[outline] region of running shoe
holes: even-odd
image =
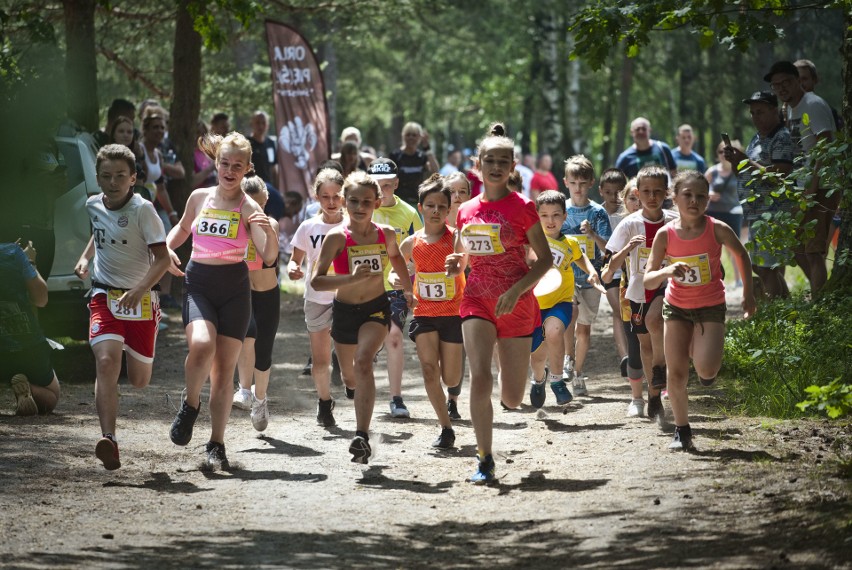
[[[354,400],[355,394],[355,389],[344,385],[346,398],[350,400]]]
[[[371,454],[371,448],[369,442],[364,437],[356,435],[350,444],[349,451],[353,456],[350,461],[354,463],[367,464]]]
[[[699,377],[700,384],[705,387],[709,387],[713,385],[716,381],[716,377],[715,377],[708,379],[703,378]]]
[[[12,389],[16,399],[16,403],[15,414],[21,416],[30,416],[38,414],[38,407],[33,397],[28,379],[24,374],[17,374],[12,377],[11,382]]]
[[[663,389],[665,390],[661,390],[660,395],[662,400],[666,400],[669,398],[668,391],[668,390]]]
[[[627,378],[628,376],[628,360],[629,362],[628,356],[624,356],[621,361],[620,364],[621,377]]]
[[[629,405],[627,409],[627,417],[644,417],[644,409],[645,403],[643,399],[639,398],[640,399],[633,399]]]
[[[484,485],[495,481],[495,464],[492,455],[489,454],[479,460],[478,468],[477,472],[472,475],[469,480],[472,483],[478,485]]]
[[[393,418],[410,418],[410,413],[405,404],[401,396],[394,396],[390,403],[390,413]]]
[[[662,418],[662,414],[664,413],[664,409],[661,395],[657,394],[659,395],[653,396],[649,396],[648,404],[647,413],[648,418],[652,419]]]
[[[574,378],[574,366],[575,362],[573,358],[567,355],[565,355],[563,363],[563,376],[569,378]]]
[[[119,455],[118,445],[110,435],[106,434],[97,442],[95,449],[95,455],[103,464],[106,470],[115,470],[121,467]]]
[[[533,407],[538,409],[542,407],[546,400],[546,387],[544,381],[538,382],[533,379],[530,383],[531,384],[530,393],[530,402]]]
[[[253,401],[251,408],[251,418],[252,424],[255,430],[261,432],[267,428],[269,419],[268,406],[268,398],[264,398],[262,401],[255,398]]]
[[[586,381],[588,380],[588,376],[584,375],[579,375],[575,373],[575,375],[572,384],[575,396],[588,396],[588,391],[586,385]]]
[[[301,373],[301,375],[306,376],[310,376],[312,373],[312,357],[309,356],[308,360]]]
[[[564,377],[563,379],[549,383],[551,388],[557,399],[557,405],[565,405],[569,403],[573,400],[573,397],[567,386]]]
[[[238,388],[233,397],[233,406],[241,410],[245,410],[247,411],[252,409],[253,396],[251,390],[242,388]]]
[[[197,408],[193,408],[187,404],[186,400],[183,400],[180,409],[171,426],[170,433],[171,440],[174,444],[184,446],[190,442],[193,434],[194,423],[196,422],[200,410],[201,404]]]
[[[685,426],[676,426],[674,437],[668,448],[672,451],[689,451],[694,449],[692,441],[692,435],[691,428],[688,424]]]
[[[432,447],[442,449],[448,449],[453,447],[455,442],[455,434],[453,428],[442,428],[441,434],[439,436],[432,444]]]
[[[448,399],[447,403],[447,407],[449,416],[452,420],[461,420],[462,418],[458,410],[457,401],[453,399]]]
[[[225,445],[217,442],[209,441],[206,445],[205,449],[207,457],[206,458],[206,465],[211,468],[216,469],[227,469],[230,467],[229,462],[226,456]]]
[[[319,399],[317,407],[317,423],[325,427],[331,427],[336,425],[332,412],[335,406],[334,399],[325,400]]]
[[[333,385],[340,386],[343,384],[342,379],[340,366],[336,351],[332,350],[331,362],[332,364],[331,377],[331,381]]]
[[[651,386],[656,389],[661,389],[666,388],[667,383],[666,376],[666,368],[663,366],[652,366],[652,373]]]

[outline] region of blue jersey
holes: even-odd
[[[603,262],[603,252],[590,236],[581,233],[580,224],[586,219],[595,233],[605,240],[608,240],[612,233],[608,214],[602,206],[591,200],[587,206],[580,207],[572,206],[569,198],[566,220],[560,233],[577,237],[582,250],[590,260],[595,268],[600,272]],[[576,286],[582,288],[591,288],[587,280],[589,276],[574,263],[573,267]]]
[[[26,282],[36,277],[37,273],[20,247],[13,243],[1,243],[0,248],[0,281],[3,285],[0,289],[0,352],[17,352],[38,344],[44,341],[44,336],[39,325],[27,291]]]
[[[693,151],[688,156],[682,153],[679,148],[672,149],[672,155],[676,164],[678,171],[687,170],[695,170],[703,174],[706,172],[707,168],[705,160],[701,155]]]
[[[670,147],[662,141],[650,140],[650,146],[647,150],[640,151],[636,148],[635,144],[624,151],[618,156],[615,167],[623,171],[628,178],[636,176],[642,167],[650,165],[658,165],[662,166],[671,172],[677,168]]]

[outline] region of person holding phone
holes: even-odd
[[[731,141],[727,133],[721,133],[722,139],[716,150],[716,155],[719,162],[710,167],[704,174],[710,186],[709,202],[706,213],[716,219],[730,226],[739,237],[743,220],[743,207],[740,203],[737,175],[729,161],[725,159],[725,148],[730,147],[743,151],[740,141]],[[733,264],[734,270],[735,286],[739,287],[743,284],[736,265]]]

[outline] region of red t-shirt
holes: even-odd
[[[547,190],[559,190],[559,185],[554,175],[550,172],[542,173],[536,170],[531,180],[530,187],[530,191],[536,191],[541,192]]]

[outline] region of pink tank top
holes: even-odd
[[[685,309],[695,309],[719,305],[725,303],[725,290],[722,278],[721,261],[721,245],[716,241],[714,229],[716,221],[711,216],[705,216],[706,221],[705,230],[698,238],[687,240],[679,238],[672,221],[665,226],[668,241],[666,255],[670,263],[681,261],[690,265],[684,278],[671,278],[665,293],[666,300],[674,306]]]
[[[387,252],[385,234],[383,230],[373,223],[378,232],[378,241],[374,244],[358,244],[353,240],[348,225],[343,228],[345,239],[345,246],[343,250],[333,261],[334,273],[339,275],[350,274],[350,257],[353,264],[370,263],[372,267],[371,272],[383,273],[385,267],[389,261]]]
[[[210,207],[211,195],[206,199],[201,211],[192,224],[193,244],[191,259],[220,259],[236,263],[243,261],[246,254],[249,237],[246,225],[242,220],[241,209],[245,199],[244,193],[239,205],[232,210],[220,210]]]

